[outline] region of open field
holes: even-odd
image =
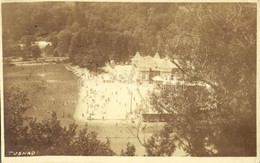
[[[32,108],[25,113],[31,117],[35,117],[39,120],[50,117],[52,111],[56,112],[58,117],[64,125],[70,124],[74,121],[73,116],[75,109],[77,105],[78,95],[78,88],[77,77],[73,73],[66,70],[64,64],[50,64],[46,65],[19,66],[6,67],[5,65],[4,69],[4,89],[11,89],[12,86],[18,86],[23,90],[27,91],[32,105]]]

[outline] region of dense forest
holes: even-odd
[[[167,125],[167,133],[163,132],[144,146],[148,149],[150,155],[172,155],[173,149],[166,150],[161,148],[178,142],[192,156],[216,155],[221,156],[256,156],[256,11],[257,7],[255,3],[145,3],[88,3],[56,2],[3,4],[3,56],[27,56],[32,50],[31,43],[37,40],[44,40],[52,42],[52,46],[46,48],[47,55],[54,56],[68,56],[73,63],[90,69],[97,66],[102,66],[112,58],[117,62],[127,62],[138,50],[143,55],[154,55],[157,51],[162,56],[168,56],[172,59],[178,56],[179,64],[175,63],[180,71],[190,80],[206,83],[214,90],[209,93],[202,89],[196,89],[184,92],[164,91],[160,97],[154,95],[152,98],[156,99],[152,105],[158,111],[166,109],[176,115],[176,121]],[[17,44],[25,44],[25,48],[22,52]],[[169,131],[177,136],[172,140],[169,136]],[[166,108],[162,108],[161,102],[169,104]],[[190,68],[188,63],[192,63],[195,68]],[[180,143],[182,141],[187,143]]]
[[[37,40],[44,40],[52,42],[52,46],[46,48],[47,55],[54,56],[69,56],[72,61],[77,64],[84,65],[91,63],[102,64],[109,59],[113,59],[119,62],[126,61],[138,51],[144,54],[155,54],[155,52],[160,52],[164,54],[164,47],[161,46],[162,41],[159,37],[158,33],[165,19],[164,16],[167,14],[173,14],[168,5],[169,4],[160,4],[156,5],[152,4],[115,3],[50,3],[3,4],[3,29],[4,51],[5,56],[12,55],[21,55],[21,53],[15,53],[15,45],[18,50],[17,43],[25,44],[28,49],[23,55],[28,55],[31,50],[31,43]],[[169,11],[165,12],[166,7]]]
[[[253,41],[250,37],[246,36],[248,32],[254,33],[256,27],[249,24],[255,22],[256,18],[254,14],[256,7],[252,4],[191,4],[169,3],[94,3],[52,2],[44,2],[40,3],[21,3],[3,4],[3,38],[4,56],[13,55],[29,55],[32,50],[31,43],[37,40],[44,40],[52,42],[52,46],[46,48],[46,54],[52,56],[70,56],[71,61],[82,66],[88,66],[94,63],[102,65],[109,59],[113,59],[119,62],[126,61],[138,51],[143,55],[153,55],[158,51],[162,56],[171,55],[184,57],[192,53],[201,53],[201,50],[208,55],[219,46],[223,45],[227,46],[226,42],[230,42],[234,35],[239,34],[239,37],[244,37]],[[23,53],[19,51],[18,43],[27,45]],[[245,8],[241,13],[241,5]],[[245,42],[237,42],[236,44],[243,44]],[[236,31],[231,31],[234,26]],[[242,27],[246,30],[242,32]],[[238,47],[243,49],[243,45]]]

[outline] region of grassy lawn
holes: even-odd
[[[43,65],[21,66],[11,66],[13,67],[4,66],[4,89],[8,89],[10,90],[12,86],[17,86],[24,90],[28,92],[29,98],[32,105],[32,108],[26,112],[26,115],[37,118],[39,121],[50,116],[52,111],[57,113],[58,118],[60,119],[63,125],[68,125],[74,121],[73,116],[75,109],[77,105],[78,93],[78,86],[77,77],[73,73],[69,71],[65,68],[66,64],[51,64],[47,65]]]

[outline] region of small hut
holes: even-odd
[[[160,76],[156,76],[153,78],[152,79],[156,87],[160,87],[163,83],[163,80]]]

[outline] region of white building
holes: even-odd
[[[134,78],[135,79],[141,81],[151,81],[153,77],[158,76],[159,76],[164,80],[171,80],[175,74],[178,70],[177,66],[167,57],[161,59],[160,55],[157,52],[152,58],[150,55],[143,57],[141,56],[139,52],[137,52],[135,56],[132,59],[132,74]]]

